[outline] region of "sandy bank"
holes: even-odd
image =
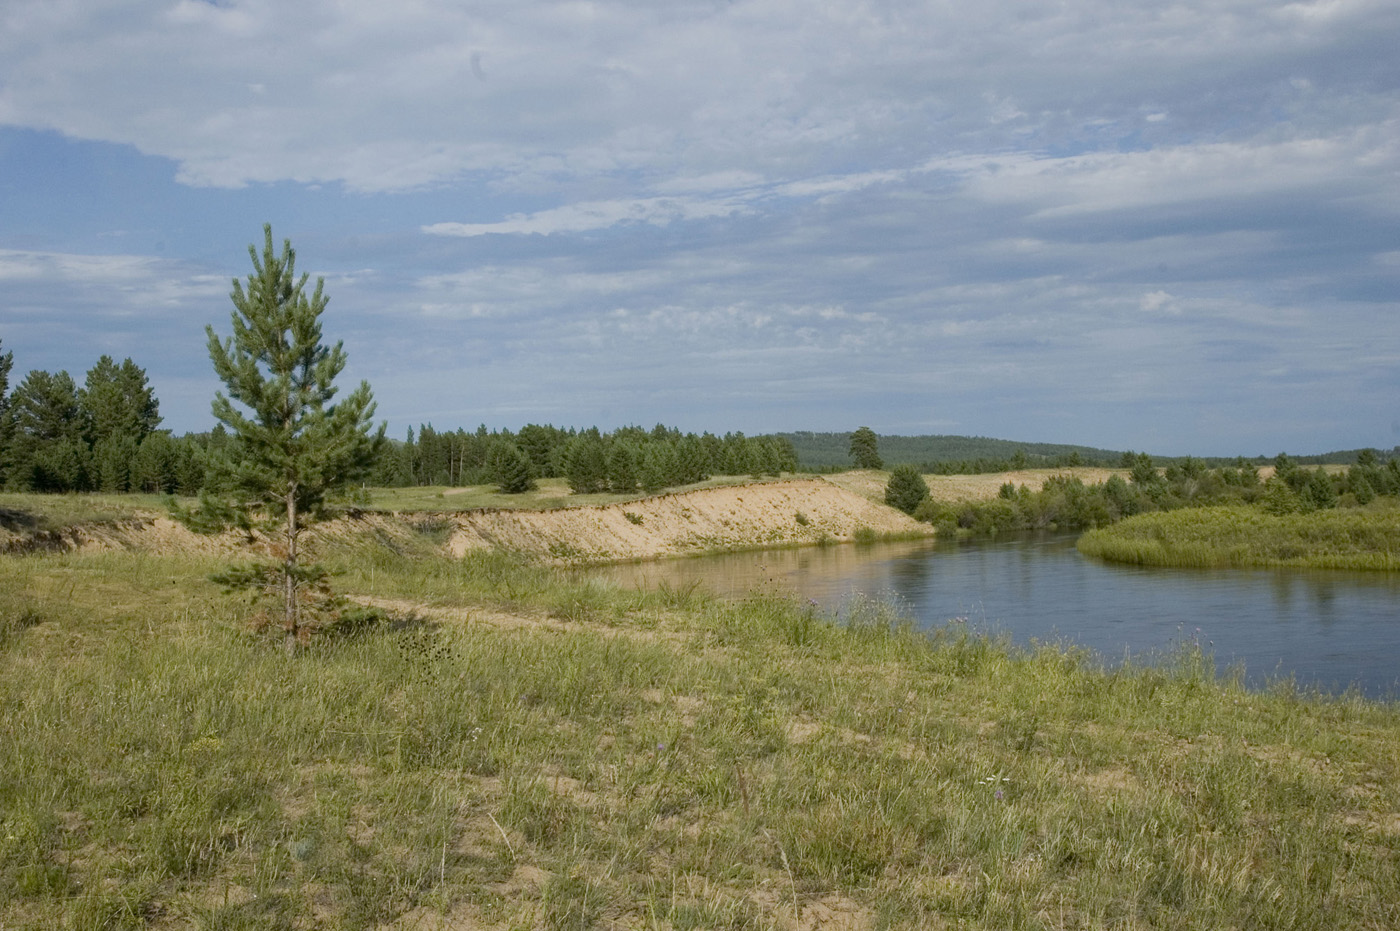
[[[129,550],[157,553],[226,553],[235,551],[247,543],[246,535],[233,533],[207,536],[194,533],[169,517],[152,512],[134,511],[131,516],[118,519],[84,522],[48,529],[36,529],[19,522],[0,527],[0,554],[18,555],[49,552]]]
[[[356,511],[311,529],[308,544],[371,537],[396,547],[409,542],[426,525],[449,529],[445,550],[456,557],[478,548],[498,547],[561,563],[636,560],[728,549],[852,540],[861,529],[880,534],[918,535],[930,529],[898,511],[822,479],[796,480],[702,489],[608,505],[545,509],[479,509],[457,512],[386,512]],[[201,537],[164,515],[136,510],[122,519],[81,522],[44,531],[15,520],[0,528],[0,554],[120,549],[164,553],[229,553],[261,545],[240,532]]]
[[[530,553],[561,562],[645,559],[743,547],[788,545],[851,540],[863,528],[879,534],[922,534],[930,529],[898,511],[818,478],[671,493],[614,505],[533,511],[515,510],[479,510],[446,516],[456,525],[447,543],[450,552],[459,556],[472,549],[495,546]]]

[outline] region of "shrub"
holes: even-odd
[[[530,471],[530,462],[528,456],[514,444],[501,440],[493,449],[492,463],[495,480],[501,493],[510,494],[520,494],[534,489],[536,485]]]
[[[916,466],[905,464],[895,467],[888,482],[885,495],[886,503],[908,514],[914,514],[919,505],[929,496],[928,486]]]

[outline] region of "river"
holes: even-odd
[[[1070,535],[1029,535],[960,544],[925,541],[764,551],[608,567],[598,571],[631,586],[702,584],[722,595],[738,595],[757,589],[787,592],[839,614],[858,596],[891,600],[918,625],[931,628],[954,621],[988,634],[1009,636],[1014,642],[1066,642],[1090,649],[1111,665],[1127,656],[1149,663],[1192,641],[1214,655],[1219,670],[1242,665],[1247,685],[1258,688],[1282,678],[1335,693],[1352,687],[1371,698],[1395,699],[1400,693],[1400,577],[1389,574],[1285,570],[1180,570],[1111,565],[1081,556]]]

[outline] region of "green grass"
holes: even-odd
[[[102,523],[132,518],[140,511],[165,511],[167,498],[159,495],[87,494],[49,495],[25,493],[0,493],[0,528],[22,533],[26,532],[54,530],[82,523]]]
[[[777,596],[722,602],[691,586],[634,593],[487,552],[457,561],[432,556],[428,540],[415,554],[364,542],[325,552],[345,591],[415,607],[356,635],[320,641],[295,658],[247,632],[247,609],[204,580],[213,562],[117,552],[0,558],[0,928],[792,928],[844,913],[866,928],[1379,928],[1400,926],[1400,707],[1277,690],[1261,694],[1215,678],[1207,658],[1185,651],[1166,667],[1099,671],[1076,652],[1047,647],[1025,652],[957,630],[919,635],[879,603],[859,604],[838,620]]]
[[[1139,515],[1080,536],[1078,547],[1083,554],[1112,561],[1155,566],[1211,568],[1276,567],[1387,571],[1400,570],[1400,509],[1384,505],[1364,509],[1356,508],[1316,511],[1308,514],[1272,515],[1258,508],[1237,507],[1188,509]]]

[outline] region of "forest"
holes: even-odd
[[[661,424],[652,427],[626,426],[611,430],[528,424],[518,429],[438,430],[428,423],[385,445],[367,481],[377,487],[496,485],[504,492],[525,492],[539,478],[566,478],[574,493],[659,491],[721,475],[773,476],[792,471],[836,471],[851,467],[851,433],[794,432],[755,436],[737,432],[695,434]],[[0,488],[53,493],[92,491],[195,495],[205,487],[210,459],[227,452],[234,439],[222,428],[176,436],[162,427],[158,401],[143,368],[130,359],[98,358],[80,383],[66,371],[32,370],[12,386],[13,353],[0,351]],[[1154,462],[1146,453],[957,436],[878,436],[879,454],[888,465],[914,465],[924,474],[988,473],[1028,468],[1096,465],[1139,470],[1138,480],[1097,489],[1052,488],[1053,511],[1070,517],[1057,523],[1093,527],[1109,514],[1114,518],[1233,488],[1233,495],[1252,498],[1264,493],[1255,470],[1270,459],[1161,458],[1167,470],[1160,484],[1148,478]],[[1353,450],[1306,457],[1276,456],[1285,485],[1305,503],[1351,494],[1360,501],[1370,493],[1389,493],[1396,480],[1394,451]],[[1044,525],[1046,500],[1008,494],[1001,504],[919,515],[930,522],[982,527]],[[1348,477],[1325,479],[1302,467],[1323,463],[1359,464],[1359,482]]]
[[[205,487],[210,459],[227,451],[233,439],[220,424],[210,431],[176,436],[161,427],[159,404],[144,369],[128,358],[119,363],[104,355],[91,367],[81,385],[66,371],[32,370],[10,390],[13,352],[0,352],[0,487],[13,491],[56,493],[95,491],[195,495]],[[386,442],[368,480],[381,487],[497,484],[505,492],[526,491],[535,479],[565,477],[576,493],[651,491],[702,481],[713,475],[777,475],[800,467],[791,443],[779,437],[747,437],[741,432],[695,434],[658,424],[650,430],[630,425],[609,432],[531,424],[518,429],[439,431],[424,423],[403,440]]]

